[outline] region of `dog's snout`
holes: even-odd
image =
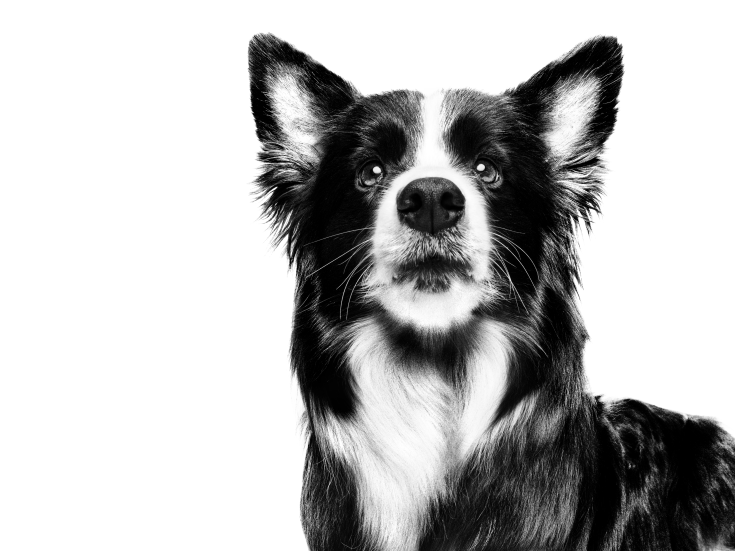
[[[401,221],[415,230],[433,234],[455,225],[459,220],[464,212],[465,198],[459,188],[451,181],[444,178],[433,177],[417,179],[406,185],[397,197],[397,208]]]

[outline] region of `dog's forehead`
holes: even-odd
[[[487,95],[473,90],[441,90],[428,92],[406,91],[395,91],[363,98],[358,115],[359,124],[366,141],[384,141],[389,134],[400,134],[405,137],[409,150],[415,153],[422,149],[437,147],[454,150],[465,149],[468,143],[476,144],[494,136],[498,137],[505,126],[505,112],[509,107],[503,97]],[[348,120],[346,124],[354,124],[355,120]]]

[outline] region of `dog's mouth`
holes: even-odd
[[[471,280],[471,265],[468,260],[452,258],[435,254],[400,264],[394,271],[393,282],[398,283],[412,283],[415,291],[431,293],[440,293],[448,290],[454,280]]]
[[[394,249],[397,258],[392,262],[392,283],[410,288],[415,291],[427,293],[440,293],[448,291],[454,281],[470,281],[473,275],[472,262],[467,252],[467,243],[462,231],[457,228],[452,228],[433,236],[410,231],[399,249]]]

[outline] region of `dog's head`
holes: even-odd
[[[588,224],[601,194],[599,175],[603,145],[613,129],[622,72],[621,48],[614,38],[596,38],[581,45],[516,88],[495,96],[469,90],[452,90],[426,95],[407,90],[362,97],[350,84],[272,34],[253,37],[250,48],[251,96],[264,169],[258,181],[278,240],[286,239],[289,258],[296,263],[306,301],[332,319],[348,319],[375,311],[398,323],[434,331],[458,326],[475,316],[524,316],[541,297],[539,289],[550,286],[559,292],[573,293],[578,273],[574,234],[579,223]]]

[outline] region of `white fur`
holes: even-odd
[[[728,547],[721,543],[717,544],[713,546],[707,546],[701,543],[701,541],[700,540],[699,546],[702,551],[733,551],[732,547]]]
[[[499,325],[489,322],[484,325],[481,349],[468,363],[468,391],[457,390],[431,365],[416,365],[398,361],[393,355],[377,323],[368,319],[353,326],[349,339],[348,366],[354,378],[357,401],[355,415],[347,419],[329,415],[316,428],[317,435],[351,466],[356,475],[363,527],[378,551],[415,551],[426,527],[431,503],[448,492],[447,480],[475,448],[490,436],[489,428],[504,388],[509,354],[508,343]]]
[[[423,125],[422,142],[416,156],[416,166],[432,167],[433,166],[444,167],[449,166],[448,160],[444,146],[443,137],[445,127],[443,113],[444,92],[435,92],[424,97],[422,101],[422,121]]]
[[[593,77],[587,77],[576,81],[563,83],[556,88],[551,98],[551,109],[548,120],[549,128],[544,138],[550,149],[553,158],[561,162],[568,160],[579,150],[580,143],[585,139],[590,121],[598,106],[600,87],[599,81]]]
[[[443,92],[427,96],[422,102],[423,120],[422,140],[413,167],[397,177],[383,195],[377,212],[373,242],[374,269],[366,285],[374,297],[394,316],[422,328],[445,328],[454,323],[465,321],[481,300],[493,291],[489,284],[491,276],[488,263],[491,241],[484,197],[465,174],[452,166],[443,141],[445,122],[442,106]],[[406,247],[410,245],[410,230],[400,223],[396,206],[396,197],[409,182],[421,177],[442,177],[451,180],[466,197],[465,212],[458,225],[464,232],[465,248],[472,263],[472,282],[455,281],[447,292],[439,293],[414,291],[413,282],[394,283],[394,269],[406,254]]]
[[[380,551],[411,551],[416,549],[425,525],[431,501],[446,491],[445,480],[452,450],[449,444],[457,415],[451,389],[438,373],[427,366],[410,366],[398,364],[392,356],[378,327],[372,322],[365,322],[355,327],[348,355],[357,395],[357,410],[354,416],[346,420],[329,415],[322,429],[328,443],[355,471],[358,485],[358,498],[365,530]]]
[[[309,94],[300,86],[296,77],[284,71],[279,73],[277,77],[271,77],[267,83],[271,91],[272,106],[279,125],[291,143],[308,151],[316,145],[319,139],[318,128],[315,122],[318,118],[309,100]]]
[[[509,341],[500,325],[492,322],[484,322],[481,331],[481,342],[476,356],[469,362],[463,408],[460,427],[461,439],[459,449],[460,457],[467,458],[483,441],[505,391],[507,380],[507,370],[511,347]]]
[[[443,329],[456,322],[461,322],[467,319],[472,311],[484,296],[484,292],[481,286],[461,281],[453,281],[449,289],[440,293],[421,292],[414,289],[414,281],[394,283],[383,289],[379,296],[381,302],[397,319],[425,329]]]

